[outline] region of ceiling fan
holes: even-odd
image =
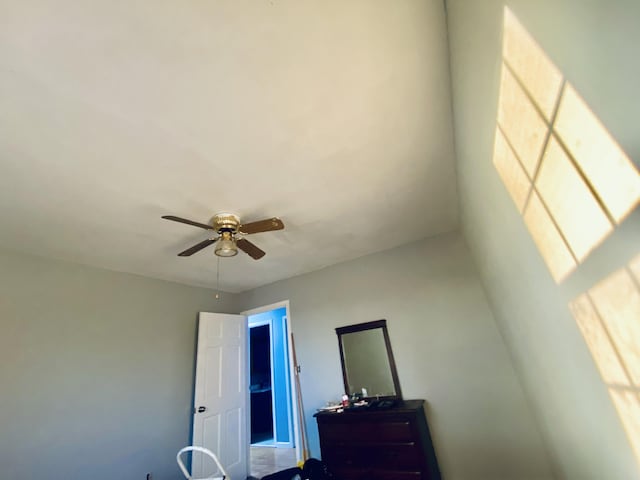
[[[251,242],[245,239],[244,235],[284,229],[284,224],[280,219],[275,217],[245,224],[241,224],[239,216],[228,213],[221,213],[215,215],[212,220],[211,225],[197,222],[172,215],[161,216],[165,219],[198,227],[208,230],[212,230],[219,235],[214,238],[208,239],[193,246],[181,252],[177,256],[189,256],[217,242],[215,254],[222,257],[231,257],[237,255],[238,248],[256,260],[264,256],[265,252]]]

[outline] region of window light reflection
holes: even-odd
[[[552,218],[544,206],[538,194],[534,192],[531,196],[524,217],[525,222],[554,279],[559,282],[567,276],[570,272],[574,270],[577,264],[575,259],[569,250],[564,240],[554,224]]]
[[[614,229],[610,222],[573,163],[555,138],[551,136],[546,149],[536,183],[536,189],[544,200],[548,210],[557,223],[569,247],[574,254],[578,261],[583,261],[598,242]]]
[[[620,223],[637,205],[640,200],[640,175],[631,161],[571,85],[567,85],[564,91],[554,126],[555,130],[579,165],[585,176],[616,223]]]
[[[503,58],[493,163],[512,198],[555,281],[562,282],[640,203],[640,173],[589,107],[509,9],[505,7],[503,33]],[[607,388],[637,457],[640,462],[640,254],[624,268],[615,272],[572,301],[569,306]]]
[[[616,271],[570,303],[570,308],[604,381],[637,457],[640,461],[640,275],[640,254],[627,267]]]
[[[554,110],[563,80],[562,74],[546,55],[520,23],[509,9],[505,9],[504,18],[503,45],[503,57],[510,67],[525,86],[547,121],[550,121]]]
[[[503,38],[503,58],[493,162],[525,222],[555,281],[560,283],[589,255],[640,202],[640,173],[587,105],[509,9],[505,8]]]
[[[498,111],[498,124],[522,163],[530,178],[534,177],[540,155],[543,149],[548,128],[544,120],[540,115],[533,104],[508,68],[502,67],[501,98]]]
[[[529,178],[515,156],[514,152],[508,144],[502,132],[498,129],[495,136],[494,157],[494,164],[511,195],[520,213],[523,213],[525,205],[531,189],[531,182]]]

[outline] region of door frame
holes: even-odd
[[[302,455],[299,420],[298,403],[296,400],[298,394],[295,379],[296,372],[293,357],[292,334],[290,308],[290,304],[289,300],[285,300],[243,311],[240,314],[247,316],[247,329],[248,327],[248,316],[278,309],[284,307],[286,313],[287,347],[289,374],[290,396],[293,431],[294,445],[296,456],[296,462],[302,461]],[[248,405],[250,409],[250,398],[247,398]],[[247,395],[250,396],[249,388],[247,388]],[[250,410],[247,416],[250,421]],[[250,448],[250,434],[248,440]],[[247,369],[249,368],[247,362]]]

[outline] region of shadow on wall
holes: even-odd
[[[505,7],[503,31],[503,58],[493,162],[523,219],[554,280],[560,284],[617,228],[640,203],[640,175],[634,165],[580,96],[509,9]],[[569,307],[582,333],[609,392],[639,462],[640,450],[640,254],[571,302]]]

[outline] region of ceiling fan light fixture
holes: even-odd
[[[214,250],[215,255],[222,257],[231,257],[237,255],[238,251],[237,247],[232,235],[230,231],[222,231],[220,238],[216,244],[215,251]]]
[[[161,216],[165,219],[198,227],[207,230],[212,230],[217,233],[218,237],[209,239],[199,243],[178,254],[182,257],[188,257],[211,245],[216,244],[214,252],[217,257],[232,257],[237,255],[239,249],[255,260],[260,260],[266,253],[244,237],[246,235],[284,229],[284,223],[279,218],[275,217],[252,222],[245,224],[240,224],[240,219],[237,215],[226,213],[220,213],[213,216],[210,225],[171,215]],[[237,233],[240,238],[236,238]]]

